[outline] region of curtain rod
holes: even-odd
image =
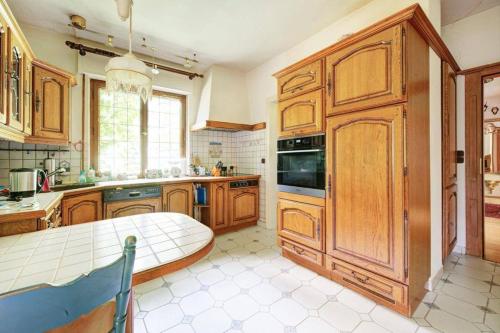
[[[76,43],[69,41],[64,42],[69,48],[73,49],[78,50],[80,55],[84,56],[88,53],[90,53],[112,58],[113,57],[122,56],[118,54],[111,51],[105,50],[103,49],[90,47],[83,44]],[[175,68],[166,66],[160,64],[154,64],[150,62],[142,60],[145,64],[151,67],[154,65],[156,65],[156,68],[166,71],[178,74],[187,76],[191,80],[196,77],[204,78],[202,74],[190,72]]]

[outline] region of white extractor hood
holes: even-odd
[[[248,107],[248,101],[245,77],[244,73],[219,66],[213,66],[204,74],[203,85],[201,92],[196,123],[192,126],[191,130],[203,130],[207,129],[231,131],[248,130],[252,130],[265,128],[265,123],[261,124],[250,124],[250,117]]]

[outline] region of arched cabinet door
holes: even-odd
[[[259,219],[259,191],[258,187],[249,187],[247,188],[231,189],[229,192],[229,221],[230,225],[235,225],[244,223],[255,222]]]
[[[323,91],[321,89],[315,91],[289,99],[279,103],[279,111],[278,115],[279,127],[279,137],[311,134],[318,133],[323,131],[323,121],[324,117],[323,110]]]
[[[192,183],[181,183],[183,184],[167,185],[163,185],[163,210],[166,212],[174,212],[184,214],[189,216],[193,216],[193,187]]]
[[[403,25],[397,25],[333,53],[326,57],[326,109],[327,115],[331,115],[404,100],[406,92],[405,86],[406,82],[405,76],[404,55],[405,42]]]
[[[404,126],[403,105],[396,105],[331,117],[327,121],[327,169],[328,185],[326,207],[327,216],[326,223],[326,250],[327,254],[392,279],[404,282],[406,278],[406,230],[404,200]]]
[[[161,198],[145,198],[147,199],[130,200],[113,202],[105,204],[105,218],[107,219],[123,217],[135,215],[153,213],[161,211]]]
[[[92,192],[63,199],[62,204],[62,219],[65,226],[91,222],[102,220],[103,213],[102,198],[102,192]]]
[[[218,182],[211,184],[210,193],[210,225],[213,230],[222,228],[227,227],[229,223],[228,214],[229,209],[228,208],[229,205],[228,200],[228,182]]]

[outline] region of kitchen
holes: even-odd
[[[472,11],[464,1],[459,13],[451,11],[447,0],[439,6],[428,0],[387,4],[384,0],[317,1],[309,7],[295,2],[297,12],[269,17],[261,13],[282,13],[282,3],[234,4],[219,0],[220,12],[209,4],[198,4],[196,32],[186,22],[164,20],[162,12],[180,19],[192,5],[122,0],[94,2],[89,6],[47,0],[35,5],[26,0],[0,2],[0,39],[1,67],[7,68],[0,85],[0,184],[4,189],[0,209],[0,306],[14,331],[40,331],[65,325],[66,331],[134,330],[140,332],[282,332],[341,331],[364,332],[500,331],[494,286],[469,281],[472,267],[482,267],[484,279],[492,281],[496,264],[469,256],[463,244],[460,193],[459,144],[451,129],[460,125],[460,105],[445,101],[452,91],[462,94],[455,80],[466,66],[445,29],[496,10],[500,7],[477,2]],[[71,313],[71,320],[62,321],[49,306],[37,312],[35,302],[22,302],[23,298],[65,289],[64,296],[80,291],[85,282],[99,290],[96,274],[121,267],[121,286],[101,293],[100,306],[74,310],[75,303],[60,304]],[[47,326],[28,327],[16,318],[14,304]],[[270,31],[277,33],[273,43],[265,42]],[[261,29],[252,28],[253,21],[261,23]],[[249,19],[234,24],[240,15]],[[451,80],[441,72],[446,67]],[[291,24],[300,19],[308,24]]]

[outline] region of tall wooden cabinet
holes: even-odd
[[[314,91],[321,89],[324,112],[323,124],[326,134],[326,198],[323,205],[321,200],[280,193],[278,200],[278,241],[284,255],[400,313],[411,316],[426,293],[425,286],[430,277],[430,153],[429,130],[429,47],[433,49],[455,69],[459,67],[420,7],[414,5],[276,73],[278,83],[279,119],[283,119],[283,110],[289,105],[303,100],[316,103]],[[446,104],[451,110],[444,126],[451,137],[444,153],[447,159],[454,162],[456,146],[454,80],[453,75],[447,75],[449,91]],[[456,166],[451,163],[443,173],[449,185],[443,195],[448,220],[456,222]],[[455,224],[451,222],[447,238],[451,244],[456,237]],[[313,72],[323,72],[323,84],[314,76]],[[319,64],[325,64],[322,70],[312,70]],[[310,112],[305,109],[302,119],[306,119]],[[285,123],[281,121],[281,135]]]
[[[457,240],[457,132],[456,79],[456,75],[453,69],[448,63],[443,61],[442,64],[442,157],[442,177],[443,199],[443,238],[442,236],[443,244],[442,252],[444,261],[454,248]]]

